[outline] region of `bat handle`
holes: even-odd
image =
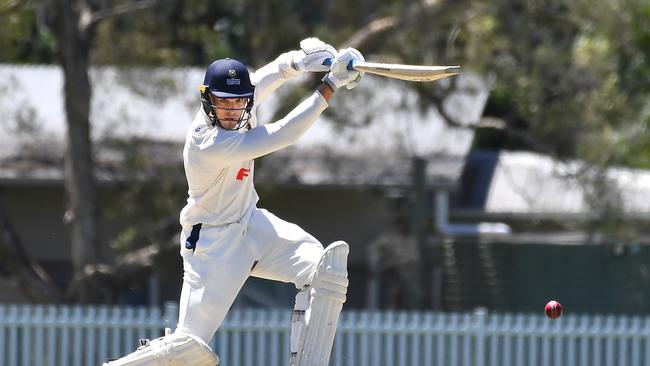
[[[355,70],[354,67],[355,61],[357,60],[350,60],[347,66],[346,65],[347,70],[351,71]],[[322,65],[329,66],[331,66],[333,62],[332,58],[327,58],[323,60]]]

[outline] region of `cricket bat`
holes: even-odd
[[[394,64],[371,62],[365,62],[352,60],[346,67],[350,70],[355,70],[391,78],[409,81],[424,82],[428,82],[438,80],[450,76],[460,74],[461,66],[426,66],[414,65]],[[332,59],[328,59],[322,64],[329,65],[332,63]]]

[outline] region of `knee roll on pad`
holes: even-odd
[[[346,298],[348,284],[347,271],[347,259],[349,252],[349,245],[341,240],[332,244],[326,248],[317,267],[312,280],[310,294],[310,304],[305,316],[306,326],[301,335],[299,343],[299,350],[291,361],[291,365],[306,366],[324,366],[328,364],[339,316]]]
[[[151,341],[148,345],[140,347],[134,352],[122,358],[104,364],[104,366],[208,366],[215,366],[219,364],[219,357],[211,350],[209,346],[199,339],[192,336],[180,333],[172,333]]]

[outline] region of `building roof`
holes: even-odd
[[[500,152],[498,158],[485,203],[485,211],[492,213],[508,213],[513,214],[533,212],[555,214],[584,214],[594,211],[594,204],[608,204],[625,212],[650,215],[650,171],[645,171],[619,167],[608,169],[604,183],[615,189],[594,191],[589,184],[584,184],[585,174],[577,174],[586,167],[578,162],[565,162],[557,161],[547,156],[525,152]]]

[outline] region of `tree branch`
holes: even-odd
[[[0,204],[0,260],[5,268],[17,282],[20,286],[23,292],[30,300],[38,302],[55,302],[60,300],[61,294],[45,270],[27,254],[22,243],[2,204]]]
[[[5,15],[10,13],[11,11],[27,6],[27,1],[21,0],[10,0],[8,1],[0,4],[0,15]]]
[[[362,45],[369,39],[376,35],[395,27],[398,23],[398,18],[394,16],[386,17],[374,20],[358,31],[343,44],[347,47],[359,48]]]
[[[408,7],[406,11],[400,15],[396,16],[392,15],[377,19],[369,23],[350,37],[343,45],[345,47],[362,48],[362,46],[372,38],[382,33],[395,28],[399,25],[407,21],[412,20],[414,16],[426,11],[439,3],[437,0],[424,0]]]
[[[169,262],[170,258],[178,258],[178,245],[174,240],[168,239],[164,241],[150,244],[142,248],[134,250],[120,257],[112,264],[91,264],[86,266],[81,276],[77,277],[68,289],[66,296],[69,301],[73,301],[77,298],[80,291],[90,291],[90,301],[103,303],[116,301],[120,293],[129,287],[141,285],[163,263]]]
[[[82,291],[90,291],[90,299],[94,302],[114,302],[122,291],[130,286],[141,284],[153,273],[158,270],[172,259],[178,259],[178,242],[175,238],[178,230],[178,223],[175,215],[174,217],[159,223],[152,233],[140,232],[137,242],[148,242],[145,246],[132,250],[120,256],[111,264],[90,264],[85,267],[82,274],[76,278],[68,289],[66,296],[67,300],[74,301]]]
[[[112,17],[123,15],[131,12],[146,9],[152,7],[159,1],[155,0],[140,0],[142,1],[133,2],[119,5],[109,9],[100,10],[93,13],[91,17],[91,23],[95,24],[107,18]]]

